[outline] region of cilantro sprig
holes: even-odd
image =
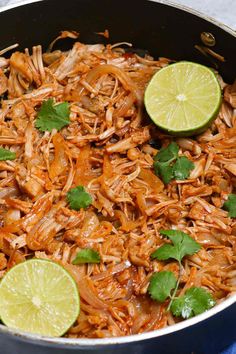
[[[152,299],[160,302],[164,302],[167,298],[171,296],[171,291],[175,288],[176,284],[176,279],[174,275],[171,271],[163,271],[159,272],[154,272],[150,280],[150,284],[148,288],[148,291]]]
[[[0,148],[0,161],[10,160],[14,160],[16,158],[16,154],[13,152],[12,152],[9,150],[2,148]]]
[[[57,104],[55,104],[53,99],[49,99],[46,101],[44,101],[37,115],[37,118],[35,124],[36,128],[43,132],[48,131],[52,131],[52,129],[56,129],[59,130],[70,123],[69,114],[70,116],[69,104],[68,102],[64,102]]]
[[[228,211],[229,218],[230,217],[235,218],[236,216],[236,195],[234,194],[230,194],[228,197],[227,201],[224,203],[223,208]]]
[[[189,177],[191,170],[195,167],[192,161],[188,160],[188,158],[184,156],[178,157],[179,150],[179,146],[175,142],[171,142],[166,148],[161,148],[161,149],[154,158],[154,170],[156,175],[160,176],[165,184],[167,184],[173,179],[179,180],[183,180]]]
[[[100,263],[101,259],[99,253],[96,251],[92,249],[84,249],[80,251],[79,251],[76,256],[74,260],[72,262],[73,265],[83,264],[86,263],[93,264]]]
[[[169,244],[166,244],[157,249],[156,251],[151,254],[151,259],[166,260],[172,258],[176,260],[180,263],[185,255],[192,255],[200,250],[201,246],[187,234],[181,231],[175,230],[160,230],[160,234],[166,236],[172,241],[173,245]]]
[[[79,210],[82,208],[86,208],[92,203],[92,199],[91,195],[87,192],[83,186],[77,186],[77,187],[70,189],[67,194],[67,201],[69,202],[70,208],[75,210]]]
[[[192,287],[187,290],[183,296],[179,297],[176,299],[174,299],[171,305],[171,310],[174,316],[181,317],[185,319],[195,316],[204,312],[214,306],[216,302],[215,301],[210,293],[205,290],[205,289],[197,287]]]
[[[215,305],[215,302],[211,294],[202,288],[194,287],[188,289],[184,295],[176,298],[176,294],[179,286],[181,274],[182,260],[186,255],[192,255],[200,250],[200,246],[197,242],[184,232],[176,230],[160,230],[161,234],[168,237],[172,242],[172,244],[166,244],[160,247],[154,252],[151,255],[151,259],[165,260],[174,259],[179,262],[179,275],[177,280],[173,272],[167,271],[163,271],[153,274],[150,280],[148,291],[152,299],[163,303],[168,297],[170,301],[166,311],[171,310],[174,316],[181,316],[185,319],[203,312]]]

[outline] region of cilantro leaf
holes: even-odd
[[[80,210],[81,208],[85,208],[89,206],[92,202],[92,198],[90,194],[86,192],[85,188],[82,186],[77,186],[77,187],[70,189],[67,194],[67,201],[68,201],[71,208],[72,209],[76,210]]]
[[[165,163],[155,162],[154,161],[154,166],[155,174],[161,177],[162,181],[166,184],[167,184],[172,180],[173,176],[173,167]]]
[[[100,263],[101,259],[99,253],[96,251],[92,249],[84,249],[80,251],[79,251],[76,256],[74,260],[72,262],[73,265],[81,264],[86,263]]]
[[[231,194],[228,196],[228,200],[224,203],[223,208],[229,212],[229,214],[228,212],[229,217],[235,218],[236,216],[236,196],[235,194]]]
[[[173,175],[176,180],[183,180],[189,177],[190,173],[190,172],[194,167],[194,165],[192,161],[188,160],[188,158],[184,156],[177,158],[177,160],[174,165],[173,168]]]
[[[215,301],[210,293],[205,290],[205,289],[197,287],[193,287],[189,289],[188,289],[184,295],[173,300],[172,304],[171,305],[171,310],[174,316],[180,317],[180,316],[186,319],[202,313],[209,309],[215,305]]]
[[[173,245],[167,244],[165,244],[157,249],[156,251],[151,254],[151,259],[166,260],[170,259],[171,258],[178,260],[178,255],[176,249]]]
[[[46,101],[44,101],[37,115],[37,117],[35,125],[40,131],[52,131],[52,129],[56,129],[59,130],[70,123],[69,116],[70,112],[69,110],[69,106],[68,102],[58,103],[60,104],[54,104],[54,103],[53,99],[49,99]]]
[[[177,282],[173,272],[167,271],[162,271],[157,273],[157,272],[152,275],[148,289],[148,293],[149,293],[152,299],[161,302],[163,302],[170,296],[171,292],[175,287]]]
[[[185,255],[192,255],[200,250],[201,246],[193,239],[190,236],[183,232],[176,230],[162,230],[161,229],[160,234],[167,236],[172,241],[173,245],[167,244],[164,245],[159,248],[154,252],[151,254],[151,258],[154,259],[163,260],[167,260],[171,258],[175,259],[180,263],[182,259]]]
[[[191,170],[194,168],[194,164],[185,156],[178,157],[179,147],[175,142],[171,142],[166,148],[162,148],[156,155],[154,158],[154,165],[153,163],[155,174],[161,177],[164,183],[167,184],[173,179],[182,180],[188,178]]]
[[[2,148],[0,148],[0,161],[7,160],[14,160],[16,158],[16,154],[13,152],[12,152],[9,150]]]
[[[173,159],[175,159],[179,156],[178,155],[179,148],[177,144],[178,143],[172,142],[165,148],[161,148],[160,150],[155,157],[155,161],[166,162]]]

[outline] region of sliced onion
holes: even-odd
[[[72,264],[64,263],[63,262],[63,267],[69,272],[76,282],[77,284],[84,278],[85,274],[86,266],[82,265],[78,266]]]
[[[113,115],[115,116],[113,117],[121,117],[125,116],[125,115],[132,106],[135,101],[135,97],[133,93],[131,92],[124,100],[122,104],[119,109],[116,110]]]
[[[89,237],[92,233],[92,232],[96,230],[96,229],[99,225],[99,221],[97,215],[93,212],[88,211],[84,219],[82,228],[80,234],[80,239],[84,237]]]
[[[103,64],[105,65],[101,65],[97,66],[90,71],[89,72],[86,78],[86,81],[90,84],[97,79],[103,75],[108,74],[112,74],[117,77],[123,86],[127,91],[133,92],[133,93],[138,101],[140,103],[142,99],[140,91],[138,89],[131,79],[124,71],[117,67],[113,65],[107,64]],[[81,92],[82,94],[83,88],[82,87],[80,94]]]
[[[8,187],[4,188],[1,188],[0,191],[0,199],[5,199],[3,198],[11,197],[19,195],[19,190],[14,187]]]
[[[140,332],[141,328],[149,321],[150,321],[150,315],[148,314],[144,314],[145,313],[138,315],[138,316],[134,321],[133,325],[131,329],[132,334],[136,334]]]
[[[54,158],[50,166],[49,175],[52,180],[56,177],[57,177],[63,173],[64,173],[68,165],[68,158],[66,154],[66,145],[64,140],[61,134],[57,132],[53,137],[52,141],[54,146]]]
[[[84,300],[90,305],[96,308],[107,309],[108,309],[109,306],[99,298],[94,289],[93,282],[90,280],[92,279],[84,278],[80,281],[79,282],[79,290],[81,298]]]
[[[5,225],[8,226],[6,225],[10,225],[15,221],[16,221],[20,220],[21,214],[20,215],[20,210],[16,209],[10,208],[6,213],[4,217]]]
[[[97,281],[102,280],[115,274],[119,273],[123,271],[131,266],[131,263],[128,261],[124,261],[126,262],[123,262],[110,268],[106,271],[102,272],[91,277],[92,280]]]

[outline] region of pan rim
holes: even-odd
[[[236,30],[235,30],[228,25],[227,25],[220,21],[212,17],[190,7],[185,5],[176,3],[171,0],[145,0],[157,3],[158,3],[172,7],[176,8],[194,15],[203,19],[219,27],[233,36],[236,37]],[[23,0],[16,3],[8,5],[6,5],[0,8],[0,13],[10,10],[15,8],[33,3],[41,2],[46,0]]]
[[[179,331],[193,326],[218,314],[232,305],[236,303],[236,293],[211,309],[199,315],[189,319],[183,321],[174,325],[160,329],[148,332],[139,334],[135,334],[122,337],[101,338],[76,338],[78,339],[49,337],[23,332],[15,329],[9,328],[3,325],[0,325],[0,333],[13,336],[18,338],[26,342],[37,343],[41,345],[53,345],[59,347],[69,347],[78,349],[81,348],[85,348],[97,346],[98,347],[119,345],[132,343],[139,342],[150,339],[161,337],[165,335],[172,334]]]

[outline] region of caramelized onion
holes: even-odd
[[[97,281],[102,280],[115,274],[119,273],[123,271],[131,266],[131,263],[129,261],[125,261],[110,268],[106,271],[102,272],[91,277],[92,280]]]
[[[105,65],[101,65],[97,66],[88,72],[90,73],[87,74],[86,81],[90,84],[91,84],[101,76],[107,74],[112,74],[119,79],[119,80],[125,89],[133,93],[138,102],[141,102],[142,97],[138,89],[128,75],[128,74],[119,68],[113,65],[107,64],[103,64]],[[82,93],[83,89],[83,87],[81,91],[80,93]]]
[[[96,308],[107,309],[109,306],[99,298],[95,291],[92,280],[85,277],[78,283],[80,294],[81,298],[87,303],[92,306]]]

